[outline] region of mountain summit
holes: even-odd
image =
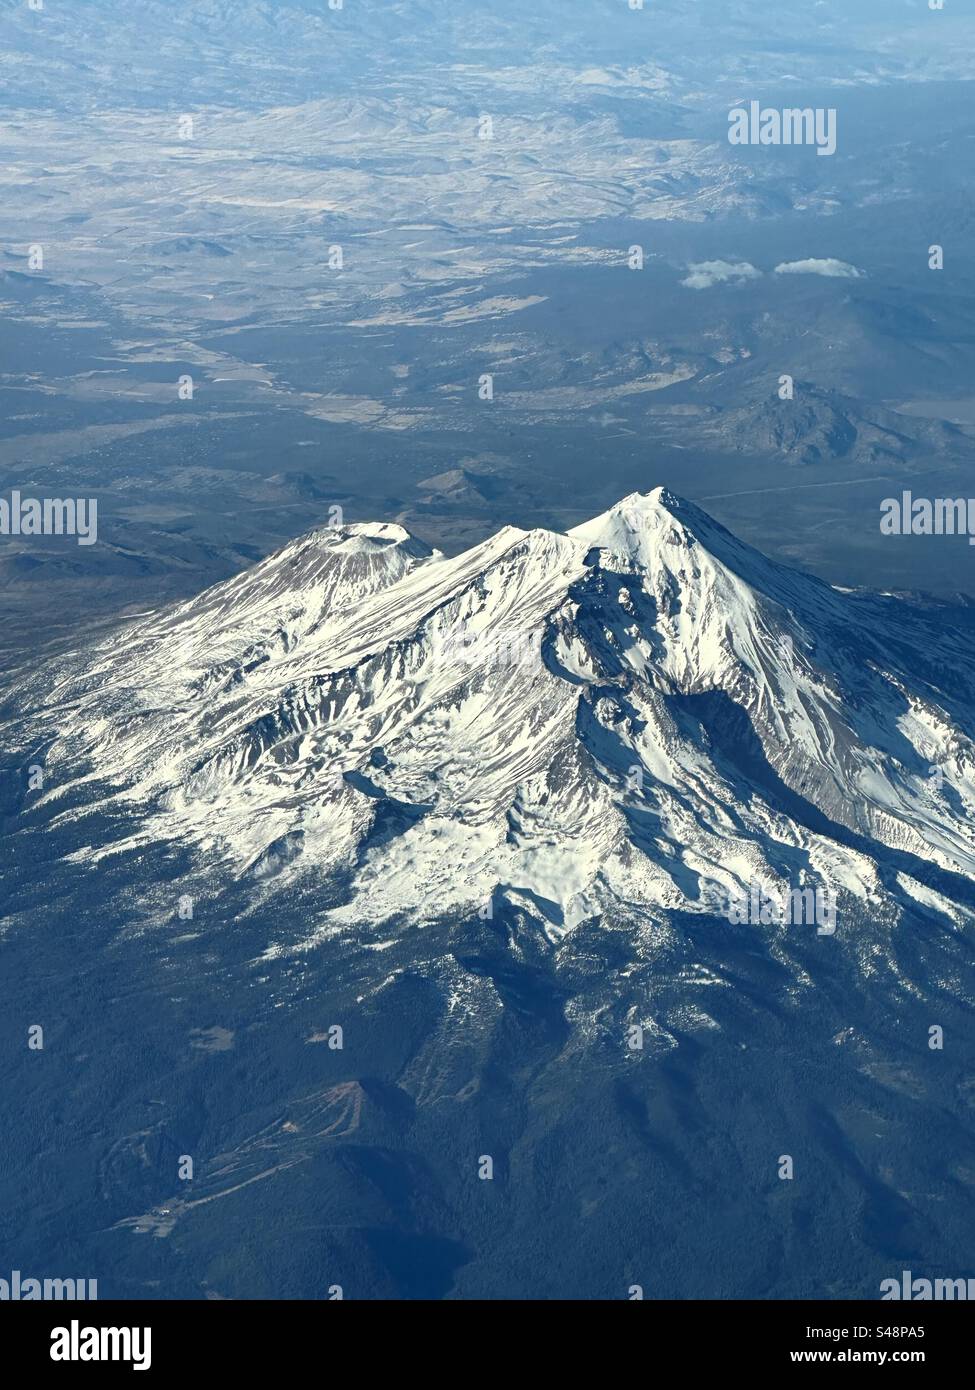
[[[975,751],[971,731],[975,667],[961,641],[933,643],[929,617],[893,600],[844,593],[768,560],[695,507],[661,489],[631,496],[567,534],[507,527],[469,551],[447,559],[391,524],[358,524],[317,530],[192,601],[140,620],[99,646],[38,673],[21,692],[23,747],[47,746],[45,787],[32,812],[81,829],[97,814],[103,831],[77,854],[85,863],[160,840],[188,847],[213,882],[250,880],[259,895],[303,890],[326,881],[342,889],[308,919],[307,940],[473,913],[518,912],[554,942],[585,921],[627,921],[653,937],[679,912],[714,916],[749,885],[828,886],[851,908],[895,921],[905,908],[931,913],[952,927],[969,918],[975,895]]]

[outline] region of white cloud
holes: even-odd
[[[798,261],[781,263],[775,267],[775,274],[814,274],[831,278],[861,278],[863,273],[853,265],[834,258],[812,258]]]
[[[739,283],[760,277],[762,272],[746,261],[730,262],[722,260],[716,260],[697,263],[692,263],[687,267],[691,273],[680,283],[685,287],[698,290],[709,288],[716,284],[728,281]]]

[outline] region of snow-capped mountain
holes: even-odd
[[[891,925],[907,907],[957,927],[975,906],[975,748],[972,737],[975,659],[925,611],[894,599],[846,593],[774,563],[736,539],[697,507],[660,490],[632,496],[568,534],[509,527],[457,557],[445,558],[391,523],[344,525],[319,529],[186,604],[142,618],[94,649],[38,671],[19,693],[18,739],[26,755],[44,747],[44,787],[33,800],[33,816],[83,831],[96,814],[100,830],[71,855],[82,866],[162,840],[188,848],[211,882],[249,880],[257,900],[329,879],[342,890],[307,921],[307,941],[494,912],[503,904],[557,942],[585,921],[628,922],[652,940],[676,913],[723,915],[730,899],[751,887],[830,889],[838,895],[841,934],[845,911]]]
[[[323,527],[184,605],[145,615],[77,655],[40,663],[1,714],[8,771],[0,786],[6,849],[0,934],[9,1036],[41,1024],[45,1050],[8,1049],[7,1238],[22,1268],[36,1267],[67,1210],[87,1263],[115,1296],[320,1296],[336,1282],[352,1297],[625,1297],[634,1281],[654,1297],[874,1297],[893,1268],[964,1269],[971,1243],[972,716],[975,673],[958,609],[841,591],[768,561],[691,505],[660,491],[631,497],[567,535],[510,528],[450,559],[387,524]],[[765,915],[785,889],[836,895],[822,921]],[[795,1182],[781,1181],[781,1155],[795,1160]],[[195,1159],[192,1182],[176,1175],[183,1155]],[[492,1183],[477,1177],[483,1155],[495,1163]]]

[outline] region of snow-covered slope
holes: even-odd
[[[502,902],[533,919],[554,942],[593,917],[665,933],[674,912],[720,914],[734,891],[752,885],[833,888],[844,902],[890,922],[912,903],[954,926],[975,902],[975,746],[971,740],[975,665],[962,643],[941,632],[934,657],[928,618],[905,604],[843,593],[782,567],[741,543],[696,507],[660,490],[632,496],[568,535],[511,528],[449,560],[389,524],[318,530],[189,603],[140,621],[95,649],[38,672],[19,694],[21,748],[47,747],[45,786],[34,807],[63,825],[99,814],[100,835],[76,856],[84,863],[159,839],[189,846],[213,880],[250,878],[263,897],[329,877],[342,884],[341,899],[307,922],[310,940],[474,913],[491,916]]]

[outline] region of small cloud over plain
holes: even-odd
[[[775,267],[775,274],[814,274],[830,278],[862,278],[863,272],[853,265],[834,258],[811,258],[797,261],[781,263]]]
[[[741,283],[761,277],[762,272],[748,262],[741,261],[733,262],[722,260],[714,260],[697,263],[691,263],[688,267],[690,274],[680,282],[685,287],[698,290],[707,289],[717,284],[726,282]]]

